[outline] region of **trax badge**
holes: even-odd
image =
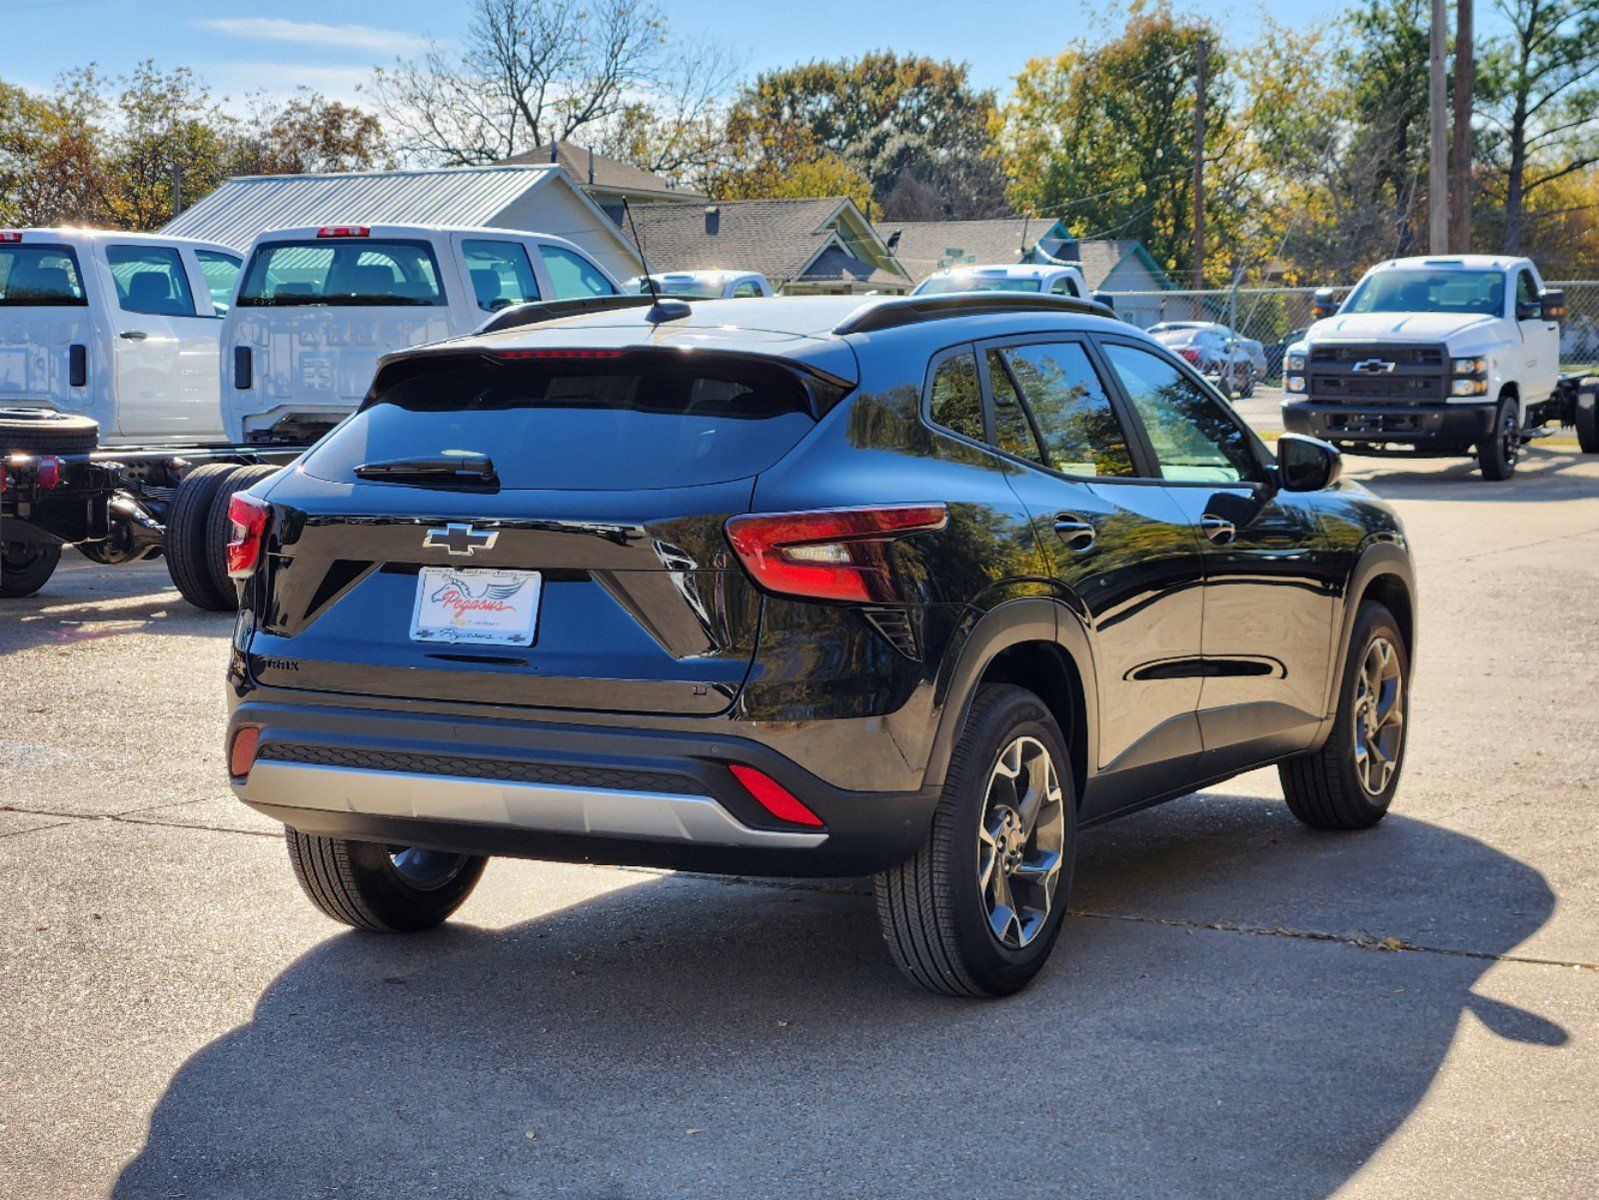
[[[427,531],[423,541],[424,548],[443,548],[452,556],[471,556],[479,549],[491,549],[499,537],[497,531],[477,532],[469,524],[449,523],[443,528],[434,528]]]

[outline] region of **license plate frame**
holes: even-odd
[[[516,647],[530,647],[536,639],[543,581],[540,571],[490,568],[458,568],[447,566],[422,566],[418,572],[410,632],[411,641],[428,644]]]

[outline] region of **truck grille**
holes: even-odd
[[[1409,404],[1439,403],[1447,399],[1449,382],[1443,346],[1392,345],[1373,343],[1312,346],[1309,367],[1308,390],[1311,400],[1334,403],[1347,402]]]

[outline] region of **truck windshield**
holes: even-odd
[[[43,245],[12,245],[0,247],[0,305],[13,307],[34,306],[48,307],[85,306],[87,302],[75,254],[70,247]]]
[[[1505,298],[1505,277],[1500,271],[1414,268],[1383,271],[1367,276],[1357,287],[1341,310],[1341,314],[1384,313],[1425,313],[1472,314],[1497,317],[1503,315]]]
[[[252,257],[236,302],[239,307],[294,306],[441,306],[445,303],[436,260],[428,243],[417,241],[352,239],[348,241],[311,240],[276,242],[257,247]]]
[[[915,295],[933,295],[968,292],[991,292],[1000,291],[1037,293],[1041,291],[1041,279],[1024,277],[959,275],[929,278],[916,290]]]

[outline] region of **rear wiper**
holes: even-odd
[[[485,454],[460,454],[450,453],[436,456],[377,461],[356,466],[353,471],[358,478],[402,482],[441,482],[496,486],[498,479],[491,459]]]

